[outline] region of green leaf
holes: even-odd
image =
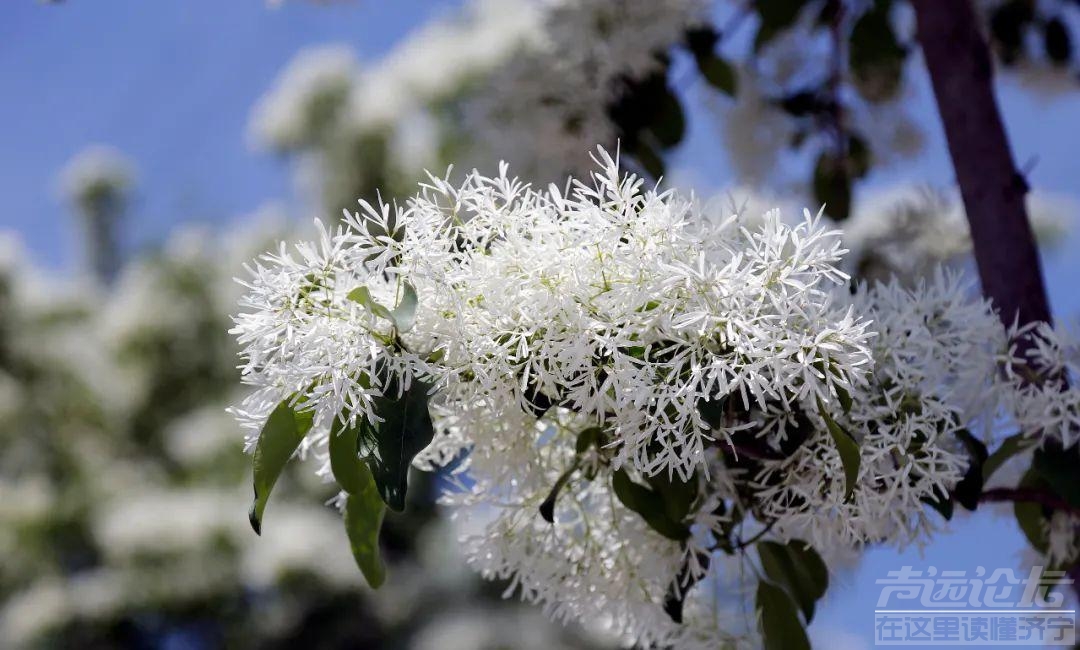
[[[844,376],[837,365],[823,360],[818,360],[811,365],[823,375],[830,374],[838,380],[843,380]],[[832,387],[844,413],[849,413],[853,405],[853,402],[849,392],[838,383],[834,383]]]
[[[678,144],[685,134],[686,122],[682,106],[676,94],[670,88],[665,87],[663,94],[658,98],[659,104],[650,129],[663,148],[669,148]]]
[[[763,570],[768,578],[774,583],[784,588],[799,606],[808,624],[813,619],[816,601],[824,595],[828,586],[828,571],[826,565],[814,549],[803,541],[793,541],[786,545],[771,541],[758,542],[757,547]]]
[[[1041,553],[1045,553],[1048,547],[1047,523],[1043,511],[1043,506],[1038,503],[1026,501],[1014,501],[1014,514],[1019,526],[1033,548]],[[1018,484],[1017,488],[1029,488],[1036,489],[1048,487],[1045,481],[1032,467],[1026,473]]]
[[[933,496],[929,497],[923,497],[921,501],[930,506],[942,515],[944,519],[948,521],[952,518],[954,511],[954,502],[952,497],[948,495],[943,496],[939,490],[935,488]]]
[[[348,494],[344,511],[344,521],[353,557],[368,583],[375,590],[385,582],[386,570],[381,558],[378,541],[385,510],[385,506],[378,492],[371,472],[360,463],[362,483],[358,492]]]
[[[810,644],[803,626],[798,616],[796,605],[785,590],[765,580],[760,580],[756,595],[756,609],[760,614],[760,624],[765,650],[810,650]]]
[[[373,474],[379,492],[386,504],[392,509],[399,512],[404,510],[408,474],[412,459],[430,443],[434,436],[434,429],[428,406],[430,385],[415,378],[409,388],[396,398],[397,380],[388,381],[385,390],[386,394],[373,399],[373,413],[383,421],[374,423],[361,419],[359,429],[359,445]]]
[[[632,155],[642,169],[654,179],[659,179],[664,175],[665,169],[664,161],[654,149],[643,141],[638,140],[632,152]]]
[[[989,456],[983,466],[983,472],[984,480],[988,480],[1004,463],[1014,456],[1031,447],[1035,444],[1035,440],[1022,433],[1018,433],[1004,439],[996,451]]]
[[[691,567],[691,556],[687,553],[679,571],[669,585],[664,597],[663,608],[674,623],[683,624],[683,611],[686,598],[689,593],[705,574],[695,577]],[[695,551],[696,563],[707,571],[711,563],[710,554],[699,551]],[[685,543],[682,547],[685,554],[687,549]]]
[[[757,53],[774,38],[794,23],[798,16],[803,4],[803,0],[769,0],[765,2],[758,2],[753,5],[759,14],[761,22],[753,44],[753,52]]]
[[[851,179],[846,168],[845,160],[837,157],[828,152],[823,152],[819,157],[814,169],[813,182],[814,200],[825,207],[826,213],[836,221],[846,220],[850,214],[852,195]]]
[[[906,50],[899,42],[892,28],[889,2],[876,2],[872,8],[861,16],[854,24],[849,39],[849,63],[856,86],[862,96],[873,103],[893,98],[901,85]]]
[[[707,24],[700,24],[696,26],[688,28],[684,33],[687,47],[695,58],[701,58],[712,54],[713,50],[720,39],[720,35],[715,28]]]
[[[344,491],[350,494],[358,494],[367,487],[367,482],[371,477],[370,470],[360,458],[357,452],[360,425],[351,427],[342,422],[342,418],[336,418],[331,428],[328,443],[331,468],[335,479]]]
[[[678,541],[685,541],[690,535],[690,529],[680,522],[672,520],[668,514],[666,506],[661,495],[644,486],[634,482],[630,479],[625,469],[619,469],[612,473],[612,485],[614,493],[622,504],[642,517],[648,525],[665,537]]]
[[[354,289],[347,294],[347,299],[357,303],[364,307],[371,313],[376,316],[387,320],[396,326],[396,322],[394,314],[385,306],[375,300],[371,295],[369,289],[365,286],[361,286]]]
[[[721,429],[724,425],[727,412],[727,404],[728,396],[723,396],[718,398],[704,399],[706,398],[699,399],[696,403],[696,407],[703,420],[707,423],[714,429]]]
[[[755,35],[752,48],[755,55],[759,54],[765,47],[784,30],[774,24],[762,23],[759,27]]]
[[[697,58],[697,65],[704,79],[714,88],[731,97],[735,96],[737,92],[738,82],[736,70],[729,62],[720,57],[713,54]]]
[[[249,512],[249,521],[256,534],[261,534],[261,529],[263,514],[271,492],[279,476],[312,425],[313,415],[310,411],[296,412],[289,403],[292,397],[281,402],[271,413],[263,427],[256,445],[253,457],[253,477],[254,499]]]
[[[403,292],[401,300],[392,312],[394,322],[399,332],[407,332],[412,329],[415,321],[415,316],[418,303],[418,299],[416,291],[412,284],[406,281],[403,284]]]
[[[1041,477],[1052,490],[1074,508],[1080,508],[1080,445],[1064,449],[1059,446],[1052,448],[1049,444],[1036,450],[1033,455],[1031,468]]]
[[[870,171],[873,161],[873,154],[867,142],[860,136],[853,134],[849,134],[847,138],[847,154],[848,168],[852,177],[857,178],[862,178]]]
[[[824,407],[819,398],[818,403],[819,411],[833,440],[841,459],[845,476],[845,503],[851,499],[857,483],[861,460],[859,448],[854,439],[839,426]]]
[[[1073,46],[1069,30],[1064,21],[1059,17],[1054,17],[1047,21],[1043,26],[1044,49],[1049,59],[1056,65],[1062,66],[1068,64],[1072,58]]]
[[[977,508],[984,484],[984,465],[988,456],[988,452],[984,443],[965,429],[960,429],[956,434],[964,444],[968,452],[970,461],[969,466],[964,476],[953,489],[953,496],[958,503],[968,510],[973,511]]]
[[[681,522],[687,517],[698,494],[698,483],[695,475],[688,481],[683,481],[676,477],[670,477],[665,473],[645,477],[649,485],[655,492],[659,494],[664,504],[665,512],[669,519],[675,522]]]
[[[839,385],[834,385],[833,387],[844,414],[849,414],[853,406],[853,401],[848,391]]]
[[[545,500],[541,503],[538,509],[543,519],[549,523],[554,523],[554,510],[558,496],[579,466],[579,459],[575,459],[575,461],[556,481]]]
[[[599,427],[588,427],[580,432],[575,443],[575,450],[577,454],[582,454],[595,445],[598,445],[603,434],[603,428]]]

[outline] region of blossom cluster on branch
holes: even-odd
[[[621,173],[617,161],[600,149],[592,178],[537,190],[510,176],[505,164],[494,178],[473,171],[459,184],[432,175],[404,206],[367,204],[315,241],[281,246],[253,263],[233,332],[243,348],[243,377],[254,390],[233,412],[247,429],[256,462],[252,522],[258,531],[277,473],[294,452],[314,459],[320,474],[337,482],[354,555],[372,585],[383,580],[376,536],[384,507],[404,508],[409,467],[444,471],[451,479],[443,501],[478,523],[463,542],[471,564],[488,576],[511,579],[512,590],[558,618],[601,622],[643,646],[713,647],[738,641],[718,611],[716,582],[733,556],[749,566],[766,635],[773,624],[810,619],[828,580],[820,555],[834,547],[921,542],[938,526],[932,509],[951,514],[953,502],[973,509],[981,490],[985,443],[1007,422],[1035,441],[1072,442],[1080,394],[1032,387],[1028,361],[1010,344],[1021,332],[1004,329],[989,303],[974,296],[958,274],[942,271],[919,283],[855,284],[841,271],[842,235],[808,212],[793,224],[779,214],[711,216],[696,202]],[[1038,330],[1032,368],[1076,369],[1076,349],[1049,328]],[[786,581],[782,567],[795,562],[818,578]],[[756,544],[761,570],[745,553]]]

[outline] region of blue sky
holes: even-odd
[[[347,42],[363,58],[375,57],[416,24],[459,3],[415,0],[337,2],[322,6],[300,1],[270,10],[262,0],[76,0],[48,7],[30,0],[0,2],[0,81],[4,90],[0,105],[0,196],[5,196],[0,228],[19,230],[37,260],[54,267],[71,263],[74,251],[72,219],[55,195],[55,175],[65,161],[89,143],[101,142],[114,145],[132,158],[139,170],[139,201],[129,235],[136,243],[160,239],[171,224],[181,219],[221,220],[249,212],[267,200],[287,198],[290,187],[286,168],[270,154],[251,150],[244,130],[250,108],[296,51],[312,43]]]
[[[455,6],[457,2],[358,0],[321,7],[297,2],[273,11],[260,0],[69,0],[60,6],[44,6],[30,0],[0,2],[0,195],[3,199],[0,229],[18,231],[37,261],[53,268],[74,268],[74,223],[54,192],[56,172],[72,155],[90,143],[109,143],[129,154],[139,169],[139,194],[128,238],[139,245],[157,241],[179,220],[224,221],[248,213],[270,200],[289,200],[291,188],[287,166],[267,153],[251,150],[244,132],[249,110],[283,66],[301,47],[326,42],[348,43],[364,58],[375,58],[412,27]],[[1024,543],[1011,520],[982,513],[959,520],[956,533],[939,537],[921,559],[916,548],[901,554],[885,549],[870,551],[853,574],[834,578],[834,587],[813,628],[823,648],[861,647],[872,639],[873,608],[879,591],[873,580],[906,564],[972,570],[977,566],[1013,566]],[[1037,96],[1007,78],[1000,83],[1000,99],[1018,162],[1036,162],[1030,177],[1034,186],[1080,197],[1080,129],[1080,91],[1064,97]],[[875,172],[868,184],[885,186],[902,181],[952,182],[953,174],[924,75],[912,104],[929,136],[926,152],[913,164]],[[717,188],[725,185],[731,171],[710,127],[698,118],[673,165]],[[1074,318],[1080,311],[1080,297],[1075,288],[1080,262],[1072,252],[1080,239],[1074,233],[1046,262],[1052,301],[1059,315]]]

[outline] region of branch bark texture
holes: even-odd
[[[948,146],[970,226],[977,266],[984,294],[992,300],[1004,323],[1009,326],[1017,316],[1021,324],[1039,321],[1050,322],[1050,310],[1042,275],[1040,259],[1025,208],[1026,181],[1016,168],[993,90],[993,67],[989,48],[970,0],[910,0],[916,14],[918,37],[930,75]]]

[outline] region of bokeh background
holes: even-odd
[[[679,38],[653,33],[641,46],[671,44],[659,88],[675,97],[678,112],[635,132],[610,96],[581,95],[572,85],[588,61],[543,53],[546,40],[600,43],[606,28],[531,0],[267,2],[259,0],[72,0],[50,3],[10,0],[0,9],[0,647],[162,648],[285,647],[458,649],[611,647],[613,641],[594,631],[548,623],[539,611],[502,598],[506,585],[480,582],[455,552],[455,527],[433,503],[435,477],[403,516],[390,519],[384,540],[393,575],[378,593],[370,592],[352,563],[328,487],[302,468],[289,474],[261,539],[246,524],[250,474],[241,433],[224,410],[240,393],[234,346],[227,333],[245,262],[282,239],[309,233],[313,217],[331,222],[358,198],[406,198],[426,167],[441,175],[449,163],[491,171],[503,157],[526,179],[544,183],[586,166],[589,148],[621,138],[630,167],[697,194],[717,209],[782,207],[792,214],[834,196],[814,180],[830,145],[816,116],[790,104],[814,73],[814,17],[797,20],[787,33],[760,47],[743,2],[715,2],[705,12],[725,32],[716,49],[738,82],[705,69]],[[873,80],[855,74],[840,97],[851,107],[845,122],[871,156],[846,178],[851,206],[844,211],[855,272],[868,278],[896,272],[914,280],[934,262],[969,268],[966,228],[925,67],[916,51]],[[1033,189],[1028,203],[1042,246],[1050,298],[1059,321],[1077,322],[1080,272],[1080,87],[1071,49],[1063,62],[1038,35],[1053,18],[1076,30],[1079,3],[979,2],[998,45],[997,93],[1016,158]],[[822,648],[871,647],[876,580],[906,564],[955,569],[1023,566],[1025,541],[1011,518],[986,508],[959,516],[926,548],[873,549],[833,567],[833,587],[809,631]],[[1049,14],[1011,19],[1024,30],[1014,53],[996,10],[1019,3]],[[591,54],[613,62],[641,55],[624,44]],[[910,16],[898,5],[889,19],[898,35],[911,34]],[[647,95],[657,72],[651,68],[637,79]],[[664,0],[661,11],[689,4]]]

